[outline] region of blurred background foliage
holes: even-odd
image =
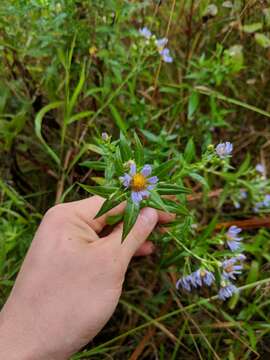
[[[221,306],[218,302],[201,301],[199,296],[178,295],[173,287],[181,269],[181,253],[164,243],[159,243],[159,235],[153,234],[158,244],[156,254],[146,259],[134,260],[128,273],[122,300],[114,316],[99,336],[73,359],[230,359],[268,359],[270,354],[269,297],[269,285],[260,286],[260,281],[270,277],[269,257],[270,241],[268,209],[264,209],[257,215],[252,210],[253,206],[270,187],[267,175],[269,171],[270,119],[269,91],[270,29],[270,2],[250,0],[221,1],[193,0],[140,1],[110,0],[2,0],[0,6],[0,275],[0,303],[5,302],[42,214],[57,202],[75,200],[88,196],[76,182],[91,184],[102,183],[104,169],[99,166],[100,153],[97,140],[104,131],[118,139],[120,131],[127,135],[136,130],[145,147],[149,158],[161,163],[174,156],[185,162],[199,161],[209,144],[227,140],[234,143],[232,165],[241,170],[236,177],[222,175],[214,177],[204,172],[202,166],[192,178],[187,171],[184,175],[184,182],[194,193],[189,205],[198,223],[193,235],[197,236],[204,228],[205,239],[215,236],[215,229],[225,226],[224,222],[237,221],[247,230],[245,250],[248,254],[248,264],[241,285],[258,284],[242,291],[240,296]],[[146,25],[158,37],[168,37],[170,50],[174,60],[171,64],[164,63],[156,52],[142,40],[137,30]],[[241,208],[235,208],[241,186],[248,189],[249,197],[241,204]],[[256,163],[263,163],[265,170],[261,177],[253,170]],[[93,161],[87,166],[80,166],[86,160]]]

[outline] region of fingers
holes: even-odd
[[[122,253],[128,264],[131,258],[142,245],[155,227],[158,222],[158,214],[156,210],[151,208],[143,208],[140,213],[135,224],[130,232],[124,241],[122,245]],[[120,242],[122,235],[123,225],[121,224],[115,228],[113,232],[108,236],[108,240],[111,241]]]
[[[154,252],[155,248],[154,244],[150,241],[145,241],[139,248],[135,253],[134,256],[146,256],[150,255]]]
[[[105,199],[99,196],[95,196],[85,199],[81,200],[70,203],[77,216],[78,216],[84,221],[90,225],[93,230],[97,233],[101,232],[104,227],[105,227],[107,223],[106,221],[108,217],[116,215],[122,213],[124,210],[126,205],[125,202],[122,203],[117,206],[109,211],[105,214],[94,220],[94,218],[100,209],[103,204]]]

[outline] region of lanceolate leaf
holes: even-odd
[[[64,103],[61,101],[57,101],[49,104],[42,108],[38,113],[35,119],[35,131],[37,136],[44,146],[49,156],[51,156],[53,160],[58,164],[56,165],[60,165],[60,159],[58,155],[51,149],[42,136],[42,129],[41,131],[43,118],[44,117],[46,113],[61,106]]]
[[[140,166],[143,165],[144,161],[144,150],[140,140],[136,133],[134,133],[135,147],[134,155],[136,164]]]
[[[191,190],[183,186],[182,186],[175,184],[163,183],[159,183],[157,187],[157,192],[161,195],[171,195],[184,194],[182,193],[188,194],[192,192]]]
[[[83,189],[91,194],[96,195],[102,196],[103,197],[107,197],[117,191],[117,187],[103,186],[91,186],[79,183],[79,184]]]
[[[122,241],[123,241],[131,230],[136,221],[140,211],[140,206],[132,201],[130,198],[127,203],[127,204],[124,215],[124,223],[123,228]]]
[[[125,162],[131,159],[132,157],[132,155],[130,145],[127,140],[125,136],[121,133],[120,136],[120,141],[119,143],[121,155],[123,162]]]
[[[164,163],[159,166],[154,170],[154,174],[160,178],[160,179],[166,176],[168,176],[168,174],[172,169],[175,165],[176,164],[176,160],[172,159]]]
[[[118,205],[123,201],[125,200],[125,193],[119,193],[119,192],[117,193],[106,200],[103,204],[101,208],[95,217],[96,218],[97,218],[108,212],[110,210]]]

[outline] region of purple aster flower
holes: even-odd
[[[243,266],[239,264],[235,264],[239,261],[236,257],[224,261],[222,264],[223,272],[222,274],[224,279],[229,280],[231,279],[236,280],[235,275],[238,275],[242,273]]]
[[[236,209],[240,209],[241,205],[237,200],[234,204],[234,206]]]
[[[238,235],[242,230],[242,229],[234,225],[230,227],[226,234],[227,242],[227,244],[231,251],[235,251],[239,249],[241,245],[241,243],[242,237],[239,237]]]
[[[150,38],[152,35],[151,31],[146,27],[142,27],[144,28],[140,28],[139,31],[140,35],[144,37],[146,39],[150,39]]]
[[[218,295],[219,299],[223,300],[224,301],[228,298],[230,298],[233,294],[238,292],[238,288],[236,286],[229,282],[227,283],[224,282],[221,286],[220,291],[219,289]]]
[[[191,276],[189,275],[187,276],[185,276],[179,279],[176,284],[176,288],[179,289],[180,287],[180,286],[184,289],[190,292],[191,290]]]
[[[164,49],[160,51],[160,54],[164,62],[168,63],[172,63],[173,62],[173,58],[170,55],[170,50],[168,48],[164,48]]]
[[[109,140],[109,136],[106,132],[102,132],[101,136],[102,138],[102,140],[107,141]]]
[[[166,38],[160,38],[162,39],[157,39],[155,42],[155,43],[157,47],[159,52],[161,52],[164,48],[167,43],[168,43],[168,39]]]
[[[224,142],[226,143],[220,143],[217,145],[215,150],[217,155],[222,159],[231,154],[233,150],[233,144],[229,142]]]
[[[133,202],[138,204],[145,198],[149,197],[150,192],[148,191],[153,190],[158,180],[157,176],[149,177],[152,171],[152,167],[149,165],[145,165],[140,172],[137,172],[136,164],[132,162],[130,165],[130,170],[129,174],[125,173],[124,175],[119,178],[122,183],[126,189],[131,187],[131,197]]]
[[[237,259],[237,261],[241,261],[241,262],[246,260],[246,256],[243,254],[237,254],[239,255],[235,256],[235,259]]]
[[[247,195],[247,191],[241,189],[240,191],[240,195],[241,199],[247,199],[248,193]]]
[[[199,269],[189,275],[183,277],[178,280],[176,284],[176,288],[179,289],[180,286],[184,289],[190,292],[192,287],[196,288],[204,285],[211,286],[215,279],[214,274],[209,271],[203,269]]]
[[[264,165],[259,163],[260,164],[257,164],[255,168],[257,172],[258,172],[263,175],[264,175],[265,171],[265,169]]]
[[[269,194],[265,195],[265,196],[262,203],[264,205],[262,206],[269,207],[270,205],[270,195]]]

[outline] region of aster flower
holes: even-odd
[[[217,155],[222,159],[230,155],[233,150],[233,144],[229,142],[224,142],[226,143],[220,143],[217,145],[215,150]]]
[[[226,234],[227,242],[227,244],[231,251],[235,251],[239,249],[241,245],[241,243],[242,237],[239,237],[238,235],[242,230],[242,229],[234,225],[230,227]]]
[[[258,172],[263,175],[264,175],[265,171],[265,169],[264,165],[263,165],[259,163],[260,164],[257,164],[255,168],[257,172]]]
[[[183,277],[178,280],[176,284],[176,288],[179,289],[180,285],[184,290],[191,291],[192,286],[195,288],[200,287],[204,285],[211,286],[215,279],[214,274],[209,271],[203,269],[199,269],[189,275]]]
[[[237,275],[241,274],[243,267],[242,265],[236,263],[240,261],[236,257],[224,261],[222,264],[223,271],[222,276],[227,280],[231,279],[236,280],[235,275]]]
[[[247,191],[241,189],[240,191],[240,195],[241,199],[247,199],[248,193],[247,195]]]
[[[158,180],[157,176],[149,177],[152,171],[152,167],[149,165],[145,165],[140,172],[137,172],[136,164],[132,162],[130,165],[130,170],[129,174],[125,173],[124,175],[119,178],[122,183],[126,189],[131,187],[131,198],[134,203],[138,204],[145,198],[149,197],[150,192],[148,191],[153,190]]]
[[[140,35],[144,37],[146,39],[150,39],[152,35],[151,31],[146,27],[142,27],[144,28],[140,28],[139,31]]]
[[[157,47],[159,52],[161,52],[164,48],[167,43],[168,43],[168,39],[166,38],[160,38],[162,39],[157,39],[155,42],[155,43]]]
[[[103,141],[108,141],[109,139],[109,134],[108,136],[107,132],[102,132],[101,136]]]
[[[270,205],[270,195],[269,194],[265,195],[265,196],[262,203],[264,205],[262,206],[269,207]]]
[[[228,298],[230,298],[233,294],[238,292],[238,288],[236,286],[229,282],[222,282],[221,287],[218,293],[219,300],[220,299],[224,301]]]
[[[173,62],[173,58],[170,55],[170,50],[168,48],[164,48],[161,52],[160,50],[160,54],[164,62],[168,63],[172,63]]]
[[[179,289],[180,287],[180,286],[184,289],[190,292],[191,290],[191,275],[187,275],[189,276],[185,276],[179,279],[176,283],[176,289]]]

